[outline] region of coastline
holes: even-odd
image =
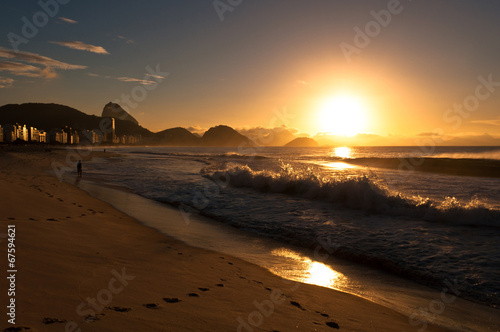
[[[11,189],[2,194],[2,202],[10,208],[1,211],[2,229],[13,223],[17,231],[16,244],[19,269],[16,293],[16,325],[29,327],[34,331],[63,330],[97,330],[101,331],[136,330],[212,331],[289,330],[330,330],[338,325],[342,330],[359,331],[377,330],[394,331],[417,330],[424,326],[392,310],[352,295],[317,286],[287,281],[254,264],[220,253],[189,246],[142,224],[72,185],[62,182],[44,172],[54,158],[62,162],[66,156],[66,151],[51,152],[4,154],[0,162],[2,187]],[[442,331],[447,330],[427,324],[426,331]],[[10,327],[5,320],[0,325],[4,328]],[[4,280],[0,285],[5,290],[8,286]]]

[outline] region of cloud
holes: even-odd
[[[149,74],[144,75],[147,77],[150,77],[160,79],[166,79],[166,77],[159,75]]]
[[[59,42],[55,41],[50,41],[50,43],[51,43],[67,47],[73,49],[79,50],[86,51],[99,54],[110,54],[110,53],[100,46],[90,45],[92,44],[86,44],[82,42],[78,41]]]
[[[157,84],[157,82],[153,81],[146,80],[133,78],[125,77],[117,77],[119,78],[114,78],[116,79],[125,82],[137,82],[140,84],[146,85],[150,85]]]
[[[8,61],[3,61],[5,62],[0,62],[0,71],[6,71],[18,76],[33,77],[46,78],[48,79],[57,77],[57,73],[50,67],[41,68],[26,64]]]
[[[196,135],[203,136],[203,135],[208,129],[200,127],[199,125],[194,125],[196,126],[193,126],[186,128],[187,130]]]
[[[79,23],[78,22],[74,20],[67,18],[63,17],[59,17],[60,20],[66,23],[75,24]]]
[[[238,132],[246,136],[251,139],[255,142],[260,145],[273,146],[282,146],[294,139],[295,139],[298,132],[298,130],[294,128],[290,128],[284,125],[283,126],[272,128],[257,127],[237,129]]]
[[[0,47],[0,58],[4,58],[31,63],[38,64],[57,69],[71,70],[82,69],[86,69],[88,66],[73,65],[55,60],[38,54],[28,52],[20,51],[16,51]]]
[[[14,81],[12,78],[10,78],[0,77],[0,88],[6,88],[11,87]]]
[[[113,79],[118,80],[124,82],[136,82],[143,85],[153,85],[158,83],[154,81],[152,81],[127,77],[120,77],[104,76],[93,73],[87,73],[88,76],[95,77],[102,77],[108,79]],[[149,75],[152,76],[154,75]]]
[[[496,126],[500,126],[500,117],[499,117],[495,119],[485,120],[481,120],[471,121],[472,123],[481,124],[491,125]]]
[[[135,41],[131,39],[129,39],[123,36],[120,35],[116,36],[120,39],[124,40],[127,44],[135,44]]]

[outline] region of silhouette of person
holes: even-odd
[[[82,164],[80,159],[77,164],[77,169],[78,177],[82,177]]]

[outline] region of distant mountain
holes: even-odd
[[[188,131],[186,128],[176,127],[159,132],[155,134],[156,144],[171,146],[197,146],[201,145],[201,138]]]
[[[115,135],[142,135],[144,144],[172,146],[219,146],[224,147],[245,145],[250,146],[255,146],[254,142],[247,137],[239,133],[230,127],[222,125],[210,128],[201,138],[184,128],[177,127],[154,133],[138,125],[136,120],[130,116],[117,104],[108,103],[104,108],[103,113],[104,117],[115,117]],[[56,104],[28,103],[24,104],[9,104],[0,107],[0,125],[11,124],[18,124],[30,126],[47,131],[63,128],[67,126],[75,130],[99,130],[103,117],[89,115],[70,107]],[[120,114],[125,119],[120,119]]]
[[[119,105],[115,103],[109,102],[110,103],[106,104],[104,108],[103,107],[102,117],[106,117],[118,119],[131,122],[137,125],[139,125],[138,121],[132,116],[128,113]]]
[[[247,137],[242,135],[232,128],[224,125],[220,125],[215,127],[210,128],[203,136],[201,140],[203,146],[218,146],[222,147],[235,146],[245,145],[250,146],[255,146],[255,143]]]
[[[297,138],[286,144],[285,147],[317,147],[319,146],[317,142],[313,139],[305,137],[299,137],[301,138]]]
[[[24,104],[9,104],[0,107],[0,124],[14,124],[16,123],[23,124],[47,131],[57,128],[61,128],[68,126],[76,130],[84,130],[82,129],[92,130],[100,128],[102,118],[94,115],[89,115],[70,107],[56,104],[30,103]],[[146,129],[132,122],[118,119],[115,119],[116,135],[141,135],[145,137],[149,137],[154,134]]]

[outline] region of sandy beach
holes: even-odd
[[[329,331],[340,329],[344,331],[416,331],[424,326],[396,312],[352,295],[316,286],[287,281],[256,265],[222,254],[189,246],[149,228],[72,185],[62,182],[46,172],[55,159],[63,164],[67,151],[0,152],[1,220],[0,247],[6,256],[8,225],[15,226],[15,296],[6,295],[12,280],[3,278],[0,284],[4,309],[15,298],[15,326],[7,322],[14,316],[3,315],[0,325],[2,331]],[[444,331],[438,327],[427,325],[425,331]]]

